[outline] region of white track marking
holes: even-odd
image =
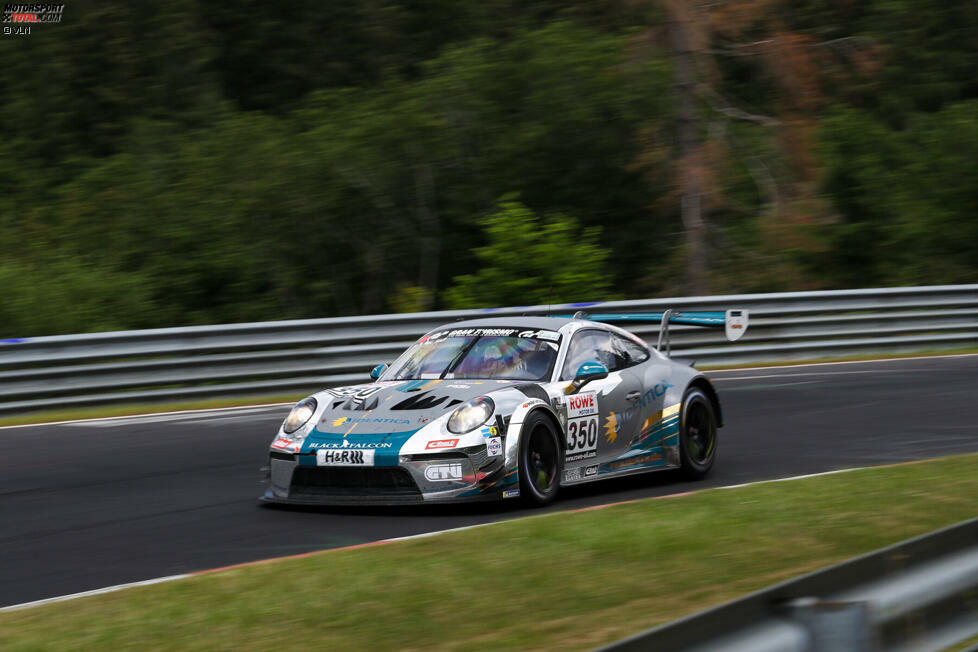
[[[859,470],[871,469],[877,467],[857,467],[810,474],[765,480],[725,486],[719,487],[715,489],[733,489],[746,487],[763,484],[796,480],[839,474]]]
[[[185,414],[173,416],[168,415],[152,416],[134,416],[111,421],[107,420],[89,421],[61,424],[67,427],[76,428],[107,428],[168,422],[180,422],[186,424],[201,424],[218,423],[222,424],[228,421],[243,420],[253,420],[259,418],[282,418],[275,415],[269,410],[251,410],[243,412],[233,412],[221,414]]]
[[[84,597],[108,593],[130,588],[150,585],[192,577],[192,575],[187,574],[183,574],[113,586],[82,592],[24,603],[0,608],[0,612],[4,612],[27,608]]]
[[[30,424],[0,426],[0,430],[7,429],[37,427],[42,426],[74,424],[95,424],[101,422],[109,422],[109,425],[114,425],[114,422],[136,421],[142,419],[142,423],[158,421],[177,420],[189,418],[204,418],[212,414],[219,417],[221,413],[232,411],[243,412],[259,412],[270,411],[275,408],[279,408],[294,405],[290,402],[221,408],[210,408],[169,412],[151,413],[139,415],[126,415],[111,417],[102,417]]]
[[[705,373],[712,374],[718,374],[759,370],[769,371],[779,369],[789,369],[801,367],[818,366],[862,364],[868,364],[892,362],[903,362],[917,360],[931,360],[935,359],[969,357],[978,356],[978,353],[966,353],[964,354],[937,355],[923,356],[911,356],[891,358],[886,358],[874,360],[857,360],[830,362],[820,362],[802,363],[791,365],[772,365],[752,367],[742,367],[712,370],[706,369]]]
[[[83,592],[4,607],[0,608],[0,612],[27,608],[84,597],[117,591],[129,588],[149,585],[193,577],[212,572],[205,570],[189,574],[169,576],[155,579],[124,584]],[[356,548],[372,545],[380,545],[409,540],[430,537],[448,533],[480,528],[499,523],[511,522],[519,519],[508,519],[501,521],[496,521],[380,540],[341,548],[329,549],[312,552],[337,552],[344,549]],[[709,487],[679,494],[681,496],[717,489],[734,489],[777,482],[783,482],[837,474],[880,467],[869,466],[852,468],[781,478],[772,479],[718,487]],[[665,499],[673,496],[669,494],[664,495],[623,501],[566,511],[570,512],[592,510],[648,499]],[[272,561],[276,558],[270,558],[226,567],[231,568]],[[554,515],[562,512],[549,512],[544,514],[532,515],[541,517]],[[917,463],[916,459],[907,463]],[[893,463],[881,466],[894,466]],[[300,556],[305,556],[310,553],[304,553]],[[277,558],[285,559],[290,557]]]
[[[772,378],[807,377],[812,376],[827,376],[846,375],[869,374],[877,374],[880,372],[873,370],[860,370],[858,371],[815,372],[790,373],[782,374],[771,374],[740,376],[713,378],[716,382],[734,380],[767,379]],[[916,373],[916,370],[896,370],[888,373]]]

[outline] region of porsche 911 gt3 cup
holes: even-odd
[[[519,498],[539,506],[553,501],[560,487],[648,471],[678,468],[693,479],[707,473],[715,463],[721,417],[719,398],[709,379],[692,367],[660,352],[671,322],[725,327],[729,339],[738,339],[747,328],[747,311],[719,313],[667,313],[657,314],[498,318],[457,322],[428,332],[391,364],[375,367],[370,384],[325,389],[297,403],[270,445],[270,479],[264,502],[301,504],[383,504],[451,502]],[[658,349],[607,321],[661,318],[663,328]]]

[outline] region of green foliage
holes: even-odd
[[[63,24],[37,26],[29,38],[3,38],[0,47],[0,327],[15,334],[38,334],[444,308],[448,306],[546,302],[580,300],[681,292],[685,253],[679,210],[677,126],[665,5],[605,0],[363,2],[264,5],[196,0],[131,4],[111,1],[66,6]],[[968,214],[976,199],[978,52],[971,45],[978,15],[963,4],[877,0],[862,2],[768,0],[701,6],[692,15],[704,92],[698,97],[703,155],[691,165],[702,178],[712,290],[753,291],[973,281],[978,264],[976,221]],[[532,223],[536,215],[574,216],[518,226],[500,240],[497,221],[522,210]],[[718,111],[723,102],[780,120],[774,128]],[[495,202],[512,192],[523,204]]]
[[[431,290],[423,286],[403,285],[399,285],[395,291],[388,299],[391,307],[395,312],[402,313],[421,312],[426,311],[431,307],[433,300],[433,296]]]
[[[87,332],[120,330],[149,322],[152,305],[146,294],[145,279],[135,276],[122,276],[72,260],[47,261],[43,267],[35,268],[20,265],[0,264],[0,288],[3,288],[4,300],[0,302],[0,339],[78,332],[80,327]]]
[[[607,299],[611,281],[604,267],[610,253],[598,244],[600,232],[598,228],[580,228],[576,220],[559,214],[542,221],[525,206],[512,198],[506,198],[499,203],[497,211],[483,221],[488,244],[474,250],[478,271],[455,278],[455,285],[446,292],[449,307],[459,309],[492,306],[531,305]]]
[[[936,114],[914,114],[906,129],[893,131],[864,112],[842,109],[826,122],[822,133],[823,151],[826,162],[823,187],[839,213],[838,221],[823,230],[831,245],[823,263],[826,274],[832,274],[840,285],[954,283],[974,278],[974,270],[978,268],[978,225],[972,211],[978,197],[978,100],[948,106]]]

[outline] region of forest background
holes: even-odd
[[[29,36],[3,36],[0,47],[0,337],[358,314],[664,296],[977,282],[978,256],[978,2],[927,0],[415,0],[354,0],[282,3],[190,0],[133,3],[114,1],[66,3],[61,24],[37,24]]]

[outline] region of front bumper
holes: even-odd
[[[502,457],[488,457],[484,446],[443,453],[424,455],[401,455],[397,466],[317,466],[315,454],[291,454],[274,451],[270,457],[269,488],[259,500],[264,502],[305,505],[385,505],[480,501],[500,499],[504,489],[510,489]]]

